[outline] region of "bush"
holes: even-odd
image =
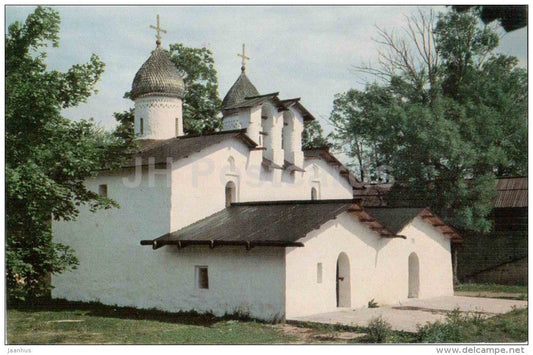
[[[467,326],[471,323],[478,323],[482,320],[482,316],[472,316],[462,313],[458,308],[448,313],[445,322],[438,321],[434,323],[427,323],[426,325],[418,327],[417,338],[418,342],[429,343],[453,343],[462,342],[462,333]]]
[[[376,303],[374,299],[371,299],[368,303],[368,308],[379,308],[379,306],[377,302]]]
[[[370,321],[367,328],[368,333],[367,334],[366,340],[371,343],[386,343],[391,335],[392,329],[391,325],[387,322],[380,316],[379,317],[373,318]]]

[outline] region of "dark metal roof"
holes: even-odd
[[[327,201],[285,201],[265,202],[235,203],[225,209],[206,218],[174,232],[166,234],[154,240],[141,240],[141,245],[152,245],[155,249],[165,245],[177,245],[181,247],[193,244],[205,244],[213,247],[219,245],[244,245],[249,248],[255,246],[304,246],[296,240],[304,237],[310,232],[350,208],[354,203],[350,200],[331,200]]]
[[[396,234],[397,233],[423,210],[422,208],[381,208],[365,207],[364,209],[371,215],[381,222],[387,229]]]
[[[302,116],[305,122],[306,121],[315,120],[315,117],[299,102],[301,98],[292,98],[294,99],[289,99],[281,100],[281,103],[287,108],[294,107]]]
[[[284,164],[282,168],[286,170],[291,171],[305,172],[305,170],[299,167],[298,167],[290,162],[286,160],[284,160]]]
[[[222,102],[222,107],[225,111],[229,107],[241,102],[247,97],[255,96],[259,95],[259,92],[247,77],[243,71],[228,92],[224,98]]]
[[[386,196],[388,192],[391,188],[393,184],[391,183],[364,183],[363,186],[356,188],[353,195],[354,199],[359,200],[363,207],[381,207],[387,205],[387,201]]]
[[[497,194],[493,202],[493,208],[523,208],[528,207],[528,177],[512,177],[510,178],[497,178],[496,183]],[[362,205],[366,207],[373,206],[387,206],[387,194],[394,184],[390,183],[382,183],[380,184],[365,184],[360,188],[354,190],[354,199],[359,200]],[[416,194],[414,199],[416,202]],[[389,199],[390,202],[395,202],[393,201]]]
[[[513,208],[528,207],[528,181],[527,177],[517,177],[513,178],[501,178],[497,180],[497,196],[493,204],[495,208]]]
[[[232,105],[229,105],[224,108],[226,110],[231,110],[243,108],[248,108],[257,106],[263,104],[264,102],[271,101],[276,107],[280,111],[286,111],[287,109],[278,98],[278,92],[272,93],[262,95],[252,96],[246,97],[241,101]]]
[[[351,200],[308,200],[306,201],[277,201],[234,203],[229,207],[210,216],[174,232],[168,233],[158,238],[151,240],[142,240],[140,245],[150,245],[155,249],[168,245],[176,245],[180,248],[190,245],[208,245],[212,248],[221,245],[243,245],[249,248],[256,246],[298,247],[303,245],[299,240],[328,221],[335,218],[341,213],[346,212],[357,218],[371,230],[383,238],[406,238],[397,234],[404,226],[417,216],[432,225],[454,242],[461,242],[462,238],[450,227],[445,224],[427,209],[397,208],[372,208],[366,211]]]
[[[343,165],[328,149],[308,149],[303,151],[304,157],[308,159],[323,159],[329,164],[336,167],[340,167],[340,173],[349,183],[353,188],[362,188],[363,185],[348,168]]]
[[[315,118],[300,102],[296,102],[295,105],[294,104],[296,110],[300,112],[300,113],[304,119],[304,121],[316,120],[315,119]]]
[[[284,166],[279,166],[281,165],[276,164],[271,160],[263,157],[262,161],[262,165],[266,167],[266,168],[273,169],[278,169],[283,170],[284,168]]]
[[[168,52],[162,49],[156,48],[148,59],[141,67],[136,74],[132,84],[131,97],[134,100],[138,98],[153,95],[158,95],[183,98],[184,92],[184,82],[178,70],[174,64],[170,59]]]
[[[300,98],[281,100],[278,97],[279,92],[266,94],[253,96],[247,96],[242,100],[234,104],[230,105],[224,106],[224,110],[231,110],[243,108],[248,108],[257,106],[262,104],[267,101],[271,101],[275,105],[279,111],[285,111],[292,107],[301,114],[305,122],[306,121],[315,120],[315,117],[299,102]]]
[[[457,243],[463,242],[463,239],[456,230],[447,224],[427,208],[407,208],[375,207],[365,207],[364,209],[367,213],[375,218],[390,231],[396,235],[412,220],[417,217],[419,217],[423,220],[431,225],[442,233],[446,237]]]
[[[220,132],[207,135],[191,136],[185,136],[172,138],[165,140],[148,140],[140,141],[140,148],[123,167],[130,167],[138,165],[159,164],[163,164],[167,162],[167,158],[171,158],[173,161],[185,158],[192,154],[200,151],[208,147],[221,142],[225,140],[234,138],[239,139],[252,148],[258,145],[245,135],[245,130],[228,131]]]

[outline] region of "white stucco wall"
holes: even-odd
[[[300,241],[306,246],[302,248],[288,248],[286,252],[286,314],[288,318],[336,310],[336,270],[337,260],[341,252],[347,255],[350,265],[350,308],[365,308],[371,299],[382,305],[397,303],[408,299],[408,258],[411,252],[416,252],[420,261],[420,287],[419,298],[453,294],[451,259],[449,240],[421,220],[416,219],[401,232],[409,239],[389,239],[380,237],[347,213],[343,213],[334,220],[327,222],[319,229],[310,233]],[[322,283],[317,282],[317,263],[322,263]]]
[[[314,159],[306,163],[305,167],[306,173],[275,170],[269,170],[262,165],[262,150],[251,151],[239,140],[233,139],[222,142],[174,163],[172,170],[171,229],[176,230],[215,213],[225,208],[225,187],[228,181],[233,181],[237,188],[237,202],[288,200],[311,200],[311,187],[319,187],[319,199],[352,199],[352,189],[346,179],[340,175],[337,169],[320,159]],[[229,161],[230,157],[234,160],[234,170],[231,169]],[[281,178],[276,178],[275,173],[282,174]]]
[[[259,133],[262,129],[261,106],[256,106],[249,108],[243,108],[233,111],[230,113],[226,112],[223,118],[223,124],[222,131],[241,129],[246,129],[246,133],[252,140],[262,146],[262,140]]]
[[[243,247],[222,247],[211,250],[207,247],[190,247],[179,251],[174,247],[168,246],[155,250],[148,246],[140,246],[140,240],[153,238],[170,232],[170,187],[165,176],[156,175],[150,184],[146,171],[138,188],[127,188],[119,175],[103,174],[87,182],[87,187],[98,192],[98,184],[108,184],[108,196],[121,203],[121,208],[91,213],[84,208],[76,222],[53,222],[54,240],[72,246],[80,262],[79,269],[52,276],[52,297],[81,301],[97,301],[105,304],[143,308],[155,308],[168,311],[193,310],[204,312],[212,311],[217,315],[236,312],[248,313],[254,317],[262,319],[280,319],[284,314],[284,250],[280,248],[252,248],[249,252]],[[208,266],[209,278],[209,290],[197,289],[195,282],[195,266]]]
[[[289,111],[283,112],[283,121],[284,119],[283,134],[284,137],[283,142],[284,146],[282,147],[285,155],[284,159],[294,164],[298,167],[302,167],[304,158],[303,159],[302,144],[302,134],[304,127],[304,120],[300,113],[291,107]]]
[[[98,184],[107,184],[108,196],[118,202],[121,207],[98,211],[94,213],[89,212],[87,208],[82,208],[78,220],[69,222],[62,222],[53,221],[52,227],[54,240],[71,246],[75,251],[80,263],[78,269],[58,275],[52,275],[53,297],[84,301],[100,301],[107,304],[130,305],[139,305],[143,303],[145,293],[150,291],[145,282],[161,265],[153,256],[151,248],[142,248],[138,242],[155,234],[161,235],[170,231],[170,186],[164,176],[156,176],[150,183],[145,170],[139,186],[133,188],[126,185],[119,174],[102,173],[97,177],[86,181],[86,187],[98,193]],[[133,169],[126,170],[133,176]]]
[[[282,180],[274,180],[273,173],[262,166],[262,150],[252,151],[239,140],[233,139],[222,142],[174,163],[168,169],[144,167],[136,181],[136,169],[125,169],[118,173],[102,173],[97,177],[87,181],[88,188],[98,192],[98,184],[108,184],[108,196],[120,204],[121,208],[91,213],[83,207],[77,222],[53,222],[53,231],[55,240],[73,247],[80,261],[79,269],[52,277],[53,297],[84,301],[98,301],[106,304],[177,311],[182,310],[213,311],[217,315],[238,311],[249,312],[251,316],[264,319],[278,318],[284,316],[285,292],[284,249],[258,247],[248,251],[243,248],[222,247],[213,249],[189,247],[179,251],[169,246],[154,251],[151,247],[139,245],[141,240],[155,238],[190,224],[225,208],[225,184],[231,180],[237,185],[237,201],[282,200],[310,199],[311,186],[321,183],[321,198],[351,198],[351,188],[333,167],[320,160],[307,164],[306,173],[283,171]],[[210,290],[199,290],[194,287],[194,268],[198,265],[208,265],[210,275]]]
[[[248,251],[243,247],[236,247],[224,246],[211,249],[206,246],[189,247],[179,250],[175,247],[167,246],[154,251],[149,248],[154,258],[159,259],[163,268],[162,275],[150,281],[151,287],[157,292],[157,299],[150,300],[152,304],[147,303],[146,306],[156,305],[156,307],[170,311],[195,309],[200,312],[212,312],[217,316],[239,312],[256,318],[270,320],[274,319],[281,320],[284,316],[284,299],[285,275],[284,252],[283,248],[272,248],[256,247]],[[197,289],[195,282],[195,266],[208,266],[209,289]],[[159,283],[165,283],[164,287]]]
[[[420,268],[420,285],[419,298],[427,298],[445,295],[453,295],[453,273],[451,257],[451,244],[449,239],[444,237],[443,234],[420,218],[416,218],[399,233],[407,237],[406,241],[410,246],[407,251],[415,252],[419,258]]]

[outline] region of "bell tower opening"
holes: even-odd
[[[225,207],[230,207],[233,202],[236,202],[236,187],[233,181],[230,181],[226,184],[225,189]]]

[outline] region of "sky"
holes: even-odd
[[[219,81],[219,95],[222,99],[240,74],[241,60],[236,54],[242,52],[242,44],[246,43],[246,55],[252,58],[246,63],[247,75],[261,93],[279,92],[281,99],[300,97],[303,105],[319,119],[326,132],[330,131],[327,121],[335,94],[354,88],[363,88],[365,78],[351,70],[354,66],[376,62],[379,45],[374,42],[377,37],[377,27],[387,30],[399,30],[406,22],[406,17],[430,9],[426,6],[189,6],[54,6],[61,16],[60,48],[50,48],[47,60],[50,69],[66,70],[73,64],[87,62],[93,52],[106,64],[105,72],[97,86],[98,94],[92,96],[87,103],[63,112],[66,117],[73,119],[92,117],[104,127],[111,128],[116,124],[112,114],[132,108],[134,102],[123,98],[124,93],[130,90],[134,75],[155,48],[155,31],[149,27],[156,24],[156,14],[160,15],[161,27],[168,32],[162,35],[163,47],[168,49],[168,44],[181,42],[190,47],[207,46],[213,53]],[[500,29],[503,36],[498,52],[518,57],[523,68],[527,66],[527,27],[507,34]],[[5,6],[5,30],[13,21],[22,21],[34,10],[34,6]],[[445,6],[432,6],[435,11],[449,11]]]

